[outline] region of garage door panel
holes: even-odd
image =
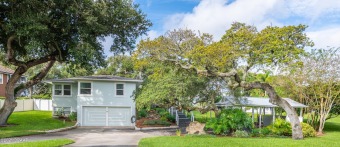
[[[129,126],[131,124],[129,120],[131,116],[129,115],[131,115],[130,108],[109,108],[108,113],[108,125],[111,126]]]
[[[84,112],[83,114],[84,116],[84,126],[106,126],[106,108],[104,107],[85,107],[83,108]]]
[[[110,107],[88,106],[84,107],[83,108],[83,125],[86,126],[131,126],[130,117],[131,119],[131,110],[130,108]]]

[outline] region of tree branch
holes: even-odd
[[[13,35],[9,37],[7,41],[7,56],[6,54],[8,62],[12,64],[17,66],[21,66],[24,65],[24,62],[16,60],[14,56],[14,50],[12,44],[14,41],[16,37],[16,35]]]
[[[38,83],[41,82],[42,79],[46,76],[49,71],[53,66],[56,61],[54,60],[51,61],[37,74],[29,81],[24,84],[21,85],[15,88],[16,93],[14,94],[17,96],[19,96],[24,90],[29,88]]]

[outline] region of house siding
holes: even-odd
[[[1,84],[0,82],[0,97],[5,97],[5,88],[7,84],[8,75],[7,74],[1,73],[0,72],[0,77],[1,75],[2,74],[3,76],[3,83]]]
[[[54,108],[58,107],[68,107],[72,108],[69,110],[73,112],[77,111],[77,91],[78,93],[77,83],[54,83],[53,85],[52,94],[53,92],[52,101],[52,105]],[[57,84],[64,84],[71,85],[71,96],[58,96],[54,95],[54,85]],[[52,109],[54,110],[56,109]]]
[[[130,107],[131,109],[132,116],[135,115],[135,103],[132,96],[133,92],[136,88],[136,83],[123,82],[119,82],[93,81],[88,81],[88,82],[92,82],[92,94],[93,95],[89,96],[78,95],[77,101],[78,105],[77,110],[78,113],[77,117],[78,120],[82,120],[82,112],[83,106],[99,106],[120,107]],[[115,93],[116,83],[122,84],[124,84],[124,96],[116,96]],[[87,81],[79,81],[81,82],[85,82]],[[77,121],[80,123],[83,121]]]

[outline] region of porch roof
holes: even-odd
[[[224,106],[226,107],[230,106],[234,106],[253,107],[269,107],[267,108],[274,107],[279,107],[269,102],[269,98],[261,97],[241,97],[237,98],[233,97],[226,97],[223,102],[214,103],[218,106]],[[289,98],[282,98],[285,100],[294,108],[302,108],[309,107],[301,103],[295,101]]]

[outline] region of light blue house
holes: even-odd
[[[53,94],[52,98],[53,114],[55,114],[62,109],[65,114],[69,114],[72,112],[77,112],[77,121],[80,126],[134,126],[133,117],[135,117],[135,103],[132,96],[135,89],[142,81],[134,79],[114,76],[88,76],[63,79],[51,80],[50,82],[53,86],[52,92]]]

